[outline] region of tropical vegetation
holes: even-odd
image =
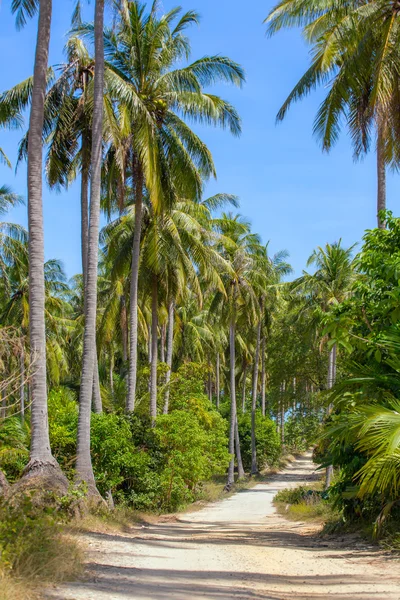
[[[240,88],[245,82],[244,68],[226,55],[208,55],[192,60],[189,31],[199,20],[198,13],[177,8],[163,14],[159,3],[121,2],[113,5],[112,26],[105,23],[103,0],[96,0],[94,22],[85,22],[77,5],[65,47],[65,64],[51,67],[48,63],[52,1],[16,2],[12,5],[20,27],[39,10],[34,75],[0,94],[0,127],[22,129],[17,161],[27,161],[28,230],[3,220],[0,224],[0,474],[1,513],[16,524],[13,531],[40,519],[37,507],[46,489],[63,510],[79,502],[87,507],[123,507],[131,510],[176,511],[202,497],[208,481],[224,482],[225,489],[276,464],[285,453],[307,451],[313,444],[315,461],[326,470],[324,488],[315,495],[334,506],[335,515],[345,522],[369,522],[378,531],[399,519],[400,434],[399,321],[400,220],[385,210],[385,177],[387,166],[398,167],[397,10],[378,2],[344,5],[333,0],[321,5],[302,0],[283,0],[267,16],[268,30],[273,35],[284,27],[301,26],[312,53],[312,65],[290,94],[277,116],[282,120],[291,104],[323,82],[329,89],[316,118],[315,131],[328,151],[338,138],[343,118],[350,132],[356,158],[367,152],[376,138],[378,183],[377,228],[366,232],[361,247],[347,246],[340,240],[314,249],[301,276],[294,279],[286,250],[273,254],[239,209],[239,199],[228,189],[207,198],[204,185],[217,174],[211,151],[196,132],[198,124],[226,129],[225,135],[240,136],[242,123],[235,106],[211,90],[220,83]],[[67,189],[77,179],[80,185],[81,272],[68,280],[58,258],[45,261],[42,188]],[[4,527],[0,529],[0,551],[11,569],[26,551]],[[25,199],[0,186],[0,218]],[[39,526],[48,532],[59,517],[57,512]],[[20,494],[22,513],[6,499]],[[308,491],[301,490],[292,497],[297,504]],[[0,160],[9,168],[9,158],[0,150]]]

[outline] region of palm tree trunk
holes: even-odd
[[[152,312],[151,335],[151,359],[150,382],[150,415],[153,427],[154,426],[157,413],[157,369],[158,357],[157,346],[158,338],[157,334],[158,330],[158,285],[156,276],[153,276],[152,291]]]
[[[114,364],[114,354],[112,349],[112,345],[110,343],[110,349],[109,376],[109,380],[111,396],[113,399],[114,395],[114,382],[113,378]]]
[[[216,358],[216,406],[218,410],[219,408],[220,394],[220,355],[221,354],[217,353]]]
[[[238,426],[237,411],[236,409],[235,426],[235,448],[236,456],[238,471],[238,479],[242,479],[245,477],[245,473],[242,460],[241,453],[239,433]]]
[[[30,460],[25,470],[27,474],[38,471],[43,473],[50,468],[54,470],[58,466],[51,453],[49,436],[46,373],[45,297],[44,274],[44,244],[42,190],[42,142],[44,115],[44,105],[46,90],[52,7],[52,0],[40,0],[37,41],[36,46],[28,144],[28,217],[29,239],[29,298],[30,320],[30,343],[34,366],[31,380],[32,392]]]
[[[329,355],[328,369],[328,373],[327,388],[331,390],[334,385],[336,380],[336,373],[337,351],[336,344],[334,344],[331,349]],[[333,474],[333,465],[326,466],[326,472],[325,489],[328,489],[330,487]],[[328,417],[332,409],[332,405],[329,405],[327,411],[327,415]]]
[[[243,362],[243,374],[242,395],[242,413],[244,414],[246,410],[246,390],[247,370],[247,364],[245,360]]]
[[[172,299],[169,304],[168,317],[168,323],[167,346],[167,357],[166,357],[168,369],[166,375],[166,387],[164,404],[163,413],[168,414],[169,407],[170,385],[171,373],[172,365],[173,345],[174,323],[174,302]]]
[[[23,341],[21,345],[20,364],[20,413],[22,422],[24,422],[25,416],[25,353],[24,344]]]
[[[261,402],[262,416],[265,417],[266,413],[266,380],[265,359],[265,346],[266,342],[265,340],[265,336],[263,336],[261,346]]]
[[[127,317],[126,300],[125,295],[122,295],[121,298],[120,324],[121,328],[122,346],[123,361],[126,362],[128,359],[128,336],[127,321]]]
[[[256,449],[256,410],[257,396],[258,382],[259,360],[260,347],[261,325],[261,318],[257,326],[256,343],[256,347],[254,363],[253,379],[252,400],[251,427],[251,449],[252,455],[251,474],[257,474],[258,472]]]
[[[229,487],[234,484],[234,466],[235,444],[236,407],[235,371],[235,322],[233,316],[230,325],[230,385],[231,403],[230,418],[229,441],[229,452],[231,455],[231,459],[229,464],[227,486]]]
[[[95,9],[95,58],[94,101],[92,131],[90,212],[89,223],[89,237],[86,282],[85,320],[81,384],[80,390],[77,446],[76,479],[78,483],[85,481],[88,487],[88,492],[92,495],[98,495],[95,483],[91,460],[90,443],[91,397],[92,393],[96,352],[96,329],[98,254],[100,208],[103,111],[104,73],[104,48],[103,39],[104,17],[104,0],[96,0]]]
[[[380,219],[379,212],[386,209],[386,172],[385,149],[384,127],[380,119],[378,119],[377,126],[377,205],[378,223],[378,227],[382,229],[386,227],[385,221]]]
[[[82,134],[81,151],[82,156],[81,181],[81,252],[84,299],[86,296],[86,285],[88,253],[89,212],[88,194],[89,184],[89,162],[90,158],[87,135],[84,131]]]
[[[87,135],[84,131],[82,134],[81,153],[82,166],[81,171],[81,251],[82,269],[84,300],[85,307],[87,292],[87,269],[88,259],[89,227],[89,207],[88,200],[89,178],[89,165],[90,155]],[[97,354],[97,347],[96,349],[93,375],[92,398],[92,404],[94,413],[102,413],[102,403],[100,391]],[[84,307],[84,312],[86,315],[86,310]]]
[[[138,282],[140,251],[141,230],[142,226],[143,198],[143,174],[140,166],[134,159],[133,171],[136,175],[135,180],[135,212],[134,235],[132,249],[132,260],[130,290],[130,349],[129,362],[128,385],[128,391],[126,405],[126,412],[134,411],[136,396],[137,370],[138,340]]]
[[[160,362],[165,363],[165,343],[166,331],[166,327],[164,323],[161,327],[160,340]]]
[[[92,402],[93,412],[98,414],[102,412],[102,401],[100,387],[99,374],[98,365],[97,348],[95,352],[94,365],[93,383],[92,394]]]

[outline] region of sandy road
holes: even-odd
[[[225,600],[233,598],[248,600],[364,600],[400,600],[400,562],[360,543],[330,542],[315,537],[306,525],[289,522],[275,513],[272,500],[279,489],[299,484],[313,478],[313,466],[309,457],[303,457],[270,480],[207,507],[198,512],[185,514],[176,522],[159,523],[125,535],[93,534],[87,535],[89,548],[86,580],[67,585],[54,591],[47,597],[68,600],[159,600],[163,599],[186,600],[201,598],[212,600]]]

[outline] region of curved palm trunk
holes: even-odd
[[[379,216],[379,212],[386,209],[386,171],[385,150],[384,127],[380,119],[378,119],[377,128],[377,211],[378,227],[382,229],[386,227],[385,221],[381,220]]]
[[[265,417],[266,413],[266,381],[265,358],[265,336],[263,336],[261,346],[261,404],[262,416]]]
[[[91,460],[90,441],[91,401],[96,353],[96,328],[98,255],[101,179],[102,143],[103,109],[104,74],[104,53],[103,38],[104,16],[104,0],[96,0],[95,11],[95,62],[93,125],[91,158],[92,162],[91,181],[89,235],[86,282],[85,319],[82,368],[79,404],[77,447],[76,479],[78,483],[85,481],[90,494],[98,494],[95,483]]]
[[[221,354],[217,353],[216,358],[216,405],[217,409],[219,409],[220,395],[220,355]]]
[[[45,295],[44,274],[44,244],[42,190],[42,141],[48,60],[52,7],[52,0],[39,0],[39,16],[29,128],[28,149],[28,217],[29,239],[29,298],[30,320],[30,343],[34,366],[31,381],[32,400],[31,417],[31,437],[30,460],[26,468],[26,473],[58,468],[57,464],[51,453],[49,437],[46,374]]]
[[[168,368],[166,375],[166,385],[165,398],[163,412],[164,414],[168,414],[169,406],[169,402],[170,390],[169,388],[170,384],[172,364],[173,348],[174,321],[174,302],[173,300],[169,302],[168,319],[168,323],[167,346],[167,355],[166,359]]]
[[[327,388],[331,390],[336,380],[336,371],[337,351],[336,344],[334,344],[331,349],[329,354],[328,373]],[[325,489],[328,489],[330,487],[333,474],[333,466],[329,465],[326,469],[326,474]],[[327,415],[329,415],[332,408],[329,404],[327,411]]]
[[[229,463],[227,485],[228,487],[234,484],[234,466],[235,444],[236,407],[235,369],[235,322],[233,317],[230,324],[230,387],[231,403],[230,418],[229,441],[229,452],[231,455],[231,459]]]
[[[153,277],[152,292],[152,312],[151,335],[151,358],[150,381],[150,414],[153,427],[154,426],[157,413],[157,366],[158,360],[157,345],[158,339],[157,335],[158,329],[158,286],[156,276]]]
[[[257,326],[256,348],[255,355],[253,377],[252,402],[251,425],[251,449],[252,455],[251,474],[257,474],[258,472],[256,449],[256,434],[255,430],[256,426],[256,410],[257,396],[258,382],[259,360],[260,346],[261,324],[261,319]]]
[[[143,205],[143,174],[139,165],[135,165],[136,180],[135,185],[135,212],[134,235],[132,249],[132,260],[130,290],[130,349],[129,362],[128,389],[126,405],[126,411],[129,412],[133,411],[135,407],[137,375],[137,358],[138,336],[138,282],[141,234]]]

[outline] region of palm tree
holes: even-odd
[[[378,213],[386,208],[386,164],[392,164],[395,168],[399,163],[399,136],[398,109],[399,87],[397,76],[400,58],[397,19],[390,5],[374,0],[365,5],[357,0],[345,6],[336,0],[318,6],[306,1],[284,0],[273,8],[267,19],[269,33],[273,34],[284,27],[302,26],[305,38],[312,46],[312,63],[308,70],[295,86],[278,113],[278,120],[283,119],[292,102],[304,97],[319,84],[329,84],[329,90],[315,118],[314,131],[321,138],[323,150],[329,150],[340,134],[342,116],[346,121],[352,138],[355,159],[368,151],[371,144],[371,130],[376,129],[377,169],[377,201],[378,227],[386,226]]]
[[[35,357],[35,367],[31,380],[32,398],[31,421],[31,437],[30,460],[25,471],[27,475],[34,474],[51,478],[53,485],[56,479],[65,487],[66,481],[51,453],[48,427],[47,404],[46,358],[45,309],[44,263],[44,244],[42,202],[42,136],[44,116],[44,106],[46,89],[52,6],[51,0],[41,0],[39,4],[39,16],[32,93],[32,99],[29,124],[28,159],[28,218],[29,240],[29,293],[30,315],[30,342],[31,350]]]
[[[311,319],[321,322],[321,317],[336,305],[344,301],[351,293],[352,285],[355,276],[352,255],[354,247],[343,248],[340,241],[333,244],[328,244],[323,248],[319,247],[311,254],[306,265],[315,267],[315,272],[311,274],[305,271],[302,276],[293,283],[292,287],[293,291],[302,294],[306,300],[305,309],[311,311]],[[328,364],[327,389],[332,388],[335,382],[336,376],[337,349],[334,343],[330,348]],[[332,467],[327,467],[326,476],[326,487],[329,487],[332,475]]]
[[[198,22],[198,15],[192,11],[183,15],[177,21],[180,11],[175,9],[157,18],[158,3],[154,2],[149,13],[145,13],[145,6],[136,0],[119,13],[115,26],[112,30],[106,29],[104,36],[108,68],[106,80],[108,90],[117,103],[121,121],[126,124],[123,139],[124,158],[119,162],[130,167],[131,182],[135,200],[135,225],[132,249],[132,268],[130,280],[130,342],[127,411],[134,410],[136,391],[138,329],[138,285],[140,246],[143,212],[143,194],[146,189],[156,212],[171,206],[177,197],[194,198],[200,196],[203,179],[215,174],[212,158],[207,148],[180,117],[178,113],[197,121],[228,126],[235,135],[240,132],[239,118],[233,107],[218,97],[203,92],[201,88],[219,80],[241,85],[244,79],[243,71],[238,65],[224,57],[205,57],[186,67],[176,69],[176,64],[189,56],[190,46],[183,32],[189,25]],[[89,25],[80,27],[82,34],[92,35],[94,29]]]
[[[98,494],[96,487],[91,460],[90,445],[90,434],[91,404],[96,354],[96,325],[99,230],[100,211],[101,177],[103,129],[104,60],[104,41],[103,37],[104,19],[104,0],[96,0],[94,28],[95,34],[95,57],[94,98],[92,132],[91,165],[91,183],[87,267],[86,279],[85,316],[85,323],[83,344],[82,371],[79,401],[79,411],[77,445],[76,480],[78,483],[83,481],[87,484],[89,493],[94,496]]]
[[[197,308],[202,295],[199,277],[222,290],[224,288],[218,272],[227,266],[213,247],[214,233],[207,229],[207,223],[211,223],[210,199],[202,202],[183,200],[177,201],[171,210],[160,214],[155,212],[147,195],[144,202],[144,214],[141,241],[141,259],[139,275],[141,291],[145,299],[151,297],[151,335],[149,336],[151,345],[150,416],[154,422],[157,412],[158,319],[160,299],[168,305],[169,321],[167,363],[171,368],[174,322],[174,318],[171,314],[171,305],[184,295],[188,287],[197,299],[196,304]],[[111,266],[110,280],[118,281],[121,276],[129,273],[131,255],[127,250],[131,247],[134,230],[136,204],[104,229],[102,238],[107,245],[107,258]],[[200,338],[191,338],[192,359],[202,360],[202,346]],[[187,332],[198,334],[207,330],[198,323],[186,323]],[[220,203],[228,201],[230,196],[220,194]],[[164,412],[169,408],[164,403]],[[213,335],[209,332],[210,340]]]
[[[229,451],[232,456],[228,472],[227,487],[231,486],[234,482],[234,461],[235,435],[237,440],[236,447],[240,449],[237,428],[236,383],[235,379],[236,359],[236,328],[239,317],[243,314],[254,321],[258,312],[257,291],[260,291],[265,279],[264,274],[255,268],[254,252],[260,245],[260,238],[251,232],[249,223],[239,216],[223,214],[221,218],[215,220],[215,227],[221,232],[222,236],[220,251],[223,257],[229,262],[231,270],[223,275],[225,286],[226,302],[222,293],[217,292],[209,311],[219,311],[223,313],[229,327],[230,381],[231,407],[229,441]]]

